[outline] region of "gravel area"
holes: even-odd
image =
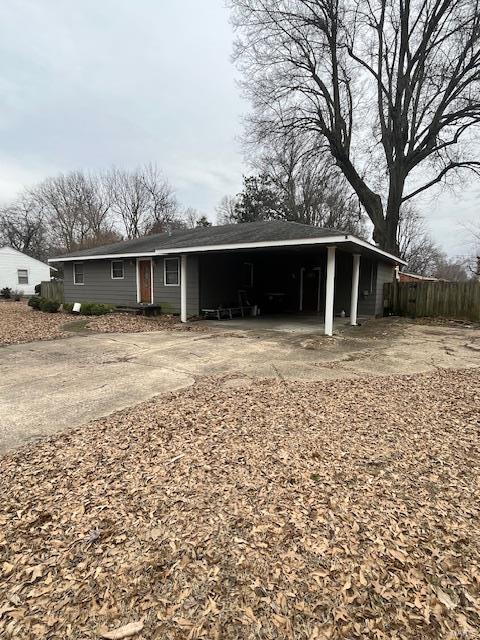
[[[477,639],[480,626],[480,446],[479,437],[480,369],[471,369],[405,376],[303,383],[235,378],[206,379],[188,390],[159,398],[0,458],[0,637],[86,640],[92,638],[179,639],[279,639],[312,640],[345,638],[400,639]]]
[[[25,301],[13,302],[2,302],[0,304],[0,345],[4,345],[24,343],[39,340],[48,340],[56,338],[65,337],[67,334],[62,330],[62,326],[68,321],[68,315],[61,313],[45,313],[31,309]]]

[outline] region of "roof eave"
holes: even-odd
[[[382,250],[365,241],[348,234],[289,240],[262,241],[238,243],[228,243],[220,245],[209,245],[186,247],[177,247],[158,249],[148,252],[105,254],[82,256],[67,256],[48,259],[48,263],[59,262],[69,262],[108,259],[124,259],[179,254],[198,253],[244,249],[266,248],[323,245],[333,245],[351,243],[378,255],[395,264],[407,264],[401,258]]]

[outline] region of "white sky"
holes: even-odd
[[[248,104],[241,100],[235,81],[235,70],[230,60],[233,36],[223,0],[11,0],[3,0],[0,27],[0,199],[4,201],[14,196],[19,189],[60,171],[107,168],[113,164],[131,168],[146,162],[155,162],[164,172],[176,190],[179,201],[185,206],[193,206],[214,219],[214,208],[223,195],[233,195],[241,189],[242,175],[246,170],[237,140],[242,131],[241,116],[248,112]],[[451,255],[467,253],[468,238],[460,223],[477,218],[480,199],[480,180],[466,185],[459,198],[445,193],[435,199],[425,198],[419,203],[435,238]]]

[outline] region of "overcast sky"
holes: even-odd
[[[245,168],[236,138],[241,134],[241,116],[248,111],[248,104],[241,100],[230,58],[232,49],[232,32],[223,0],[3,0],[0,27],[0,201],[8,200],[25,184],[31,184],[60,171],[107,168],[113,164],[131,168],[146,162],[154,162],[165,172],[183,205],[195,207],[214,220],[214,209],[223,194],[233,195],[240,190]],[[451,255],[466,253],[466,236],[460,224],[479,215],[480,181],[470,184],[458,198],[444,193],[435,200],[426,199],[420,204],[435,237]]]

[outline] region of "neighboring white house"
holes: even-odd
[[[50,280],[50,266],[11,247],[4,246],[0,248],[0,290],[7,286],[13,290],[22,291],[24,295],[33,295],[35,286],[41,282]]]

